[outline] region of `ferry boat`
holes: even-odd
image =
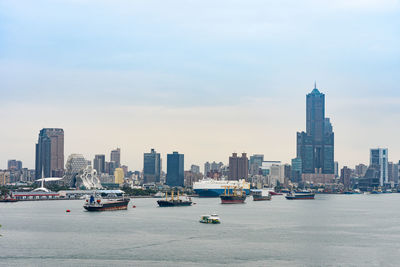
[[[110,200],[106,200],[102,199],[100,195],[96,195],[94,192],[86,201],[83,207],[88,211],[100,211],[121,210],[127,210],[130,199],[128,198],[123,197],[119,199]]]
[[[238,188],[242,188],[247,195],[251,194],[250,193],[250,183],[247,182],[243,179],[236,181],[238,180],[218,180],[207,178],[202,180],[201,180],[193,184],[193,189],[198,196],[201,197],[218,197],[225,192],[224,187],[228,186],[232,188],[236,187]]]
[[[313,193],[293,193],[291,192],[284,197],[289,200],[298,200],[313,199],[315,198],[315,194]]]
[[[171,193],[171,197],[169,200],[167,191],[165,195],[165,200],[158,200],[157,202],[160,207],[167,207],[184,206],[191,206],[192,204],[191,198],[190,197],[185,200],[180,199],[179,192],[178,190],[177,198],[174,198],[174,191],[172,191]]]
[[[18,200],[14,197],[12,196],[12,192],[10,195],[6,195],[2,198],[0,198],[0,202],[17,202]]]
[[[202,215],[200,221],[199,221],[200,223],[211,224],[220,224],[220,219],[218,215],[216,214],[213,214],[209,215]]]
[[[241,188],[234,187],[231,191],[229,186],[226,186],[225,189],[224,194],[220,195],[221,203],[222,204],[239,204],[244,203],[246,198],[246,194],[244,190]]]
[[[264,201],[271,200],[271,196],[268,191],[266,195],[263,191],[264,190],[250,190],[252,191],[253,201]]]

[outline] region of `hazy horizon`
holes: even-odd
[[[185,154],[185,170],[195,163],[203,169],[205,161],[227,162],[232,152],[265,155],[265,160],[278,160],[288,164],[296,155],[296,131],[305,131],[305,96],[313,89],[315,80],[320,91],[325,94],[326,116],[330,118],[335,136],[335,161],[353,168],[358,163],[369,164],[369,148],[388,147],[390,161],[400,161],[399,125],[400,107],[400,2],[395,0],[283,1],[185,1],[112,1],[4,1],[0,0],[0,111],[3,129],[0,133],[0,169],[6,169],[8,159],[23,160],[23,167],[34,168],[35,146],[41,128],[63,128],[65,133],[65,162],[71,153],[78,153],[93,161],[94,154],[105,154],[108,161],[111,149],[121,147],[121,163],[128,165],[130,170],[143,170],[143,154],[153,148],[162,154],[164,170],[166,166],[166,154],[175,151]]]

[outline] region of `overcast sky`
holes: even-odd
[[[335,161],[352,167],[359,162],[368,163],[370,147],[389,147],[389,160],[397,162],[400,158],[400,2],[396,0],[267,1],[263,0],[136,1],[132,0],[36,0],[0,0],[0,168],[6,168],[7,159],[21,159],[25,167],[34,168],[35,143],[41,128],[61,127],[65,132],[65,161],[70,153],[80,153],[92,160],[95,154],[105,154],[108,161],[111,148],[121,147],[122,162],[134,170],[142,170],[143,153],[153,148],[162,153],[164,168],[167,153],[178,151],[185,154],[185,165],[188,169],[192,163],[203,166],[205,161],[227,161],[232,152],[265,154],[265,159],[289,162],[296,154],[296,131],[305,130],[305,95],[311,91],[315,80],[320,91],[326,94],[326,115],[331,118],[335,135]]]

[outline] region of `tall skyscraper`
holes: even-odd
[[[262,163],[264,160],[264,155],[260,154],[256,154],[251,156],[250,155],[249,166],[249,173],[252,175],[257,175],[259,171],[259,169],[262,165]]]
[[[97,154],[99,155],[95,155],[95,157],[93,161],[93,167],[97,172],[98,174],[105,173],[106,166],[105,165],[105,155],[103,154]]]
[[[116,168],[119,168],[121,165],[121,152],[120,148],[116,148],[116,149],[111,151],[110,160],[111,161],[115,162],[116,166]]]
[[[317,176],[323,179],[328,178],[333,178],[334,174],[334,135],[330,121],[330,119],[325,117],[325,95],[318,90],[315,86],[311,93],[307,94],[306,101],[306,132],[297,132],[297,158],[300,158],[302,162],[302,174],[320,174]],[[323,174],[333,174],[328,176]],[[307,176],[313,177],[312,175]]]
[[[194,165],[192,163],[191,168],[191,170],[190,171],[195,174],[199,174],[200,172],[200,166]]]
[[[157,152],[153,149],[152,148],[150,153],[144,153],[144,158],[143,175],[144,183],[158,183],[160,182],[161,172],[161,164],[160,153],[155,153]]]
[[[248,159],[246,153],[242,153],[242,157],[237,157],[237,153],[233,153],[231,157],[229,157],[229,180],[233,180],[246,179],[248,178]]]
[[[19,160],[11,159],[13,160],[8,160],[8,165],[7,163],[8,169],[9,170],[22,170],[22,161],[17,161]]]
[[[64,133],[63,129],[57,128],[45,128],[40,131],[38,141],[36,145],[35,175],[36,179],[42,178],[42,169],[45,177],[59,177],[63,176],[64,172]]]
[[[380,176],[379,182],[380,186],[383,186],[389,183],[388,174],[388,149],[386,148],[379,148],[375,149],[370,149],[370,166],[379,166]]]
[[[167,169],[166,184],[170,186],[184,186],[184,155],[177,152],[173,152],[173,154],[168,154],[167,157]]]

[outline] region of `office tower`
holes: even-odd
[[[199,174],[200,172],[200,166],[195,165],[191,165],[191,172],[195,174]]]
[[[335,161],[334,164],[334,170],[335,178],[338,177],[339,177],[339,165],[337,161]]]
[[[237,153],[233,153],[231,157],[229,157],[229,180],[233,180],[246,179],[248,178],[248,159],[246,153],[242,153],[242,157],[237,157]]]
[[[115,168],[113,175],[114,173],[114,182],[117,184],[122,185],[124,182],[124,176],[125,178],[124,172],[122,168]]]
[[[364,164],[361,163],[355,166],[355,175],[358,177],[364,177],[365,174],[368,168],[369,167]]]
[[[105,155],[103,154],[97,154],[94,159],[93,162],[93,167],[97,172],[98,174],[105,173]]]
[[[152,148],[150,153],[144,153],[144,158],[143,175],[144,183],[160,183],[161,171],[161,162],[160,153],[155,153],[157,152],[153,149]]]
[[[116,149],[111,151],[110,160],[111,161],[115,162],[116,168],[119,168],[121,165],[121,160],[120,162],[121,154],[120,148],[116,148]]]
[[[42,177],[42,169],[45,177],[59,177],[63,176],[64,172],[64,133],[63,129],[57,128],[45,128],[40,131],[38,139],[38,143],[36,145],[35,178],[38,179]]]
[[[7,163],[8,169],[9,170],[22,170],[22,161],[17,161],[19,160],[11,159],[13,160],[8,160],[8,165]]]
[[[383,186],[389,183],[388,176],[388,149],[386,148],[378,148],[376,149],[370,149],[370,166],[374,165],[379,166],[378,168],[380,172],[380,177],[379,182],[380,186]]]
[[[115,170],[117,167],[117,166],[116,162],[112,161],[108,162],[105,162],[105,173],[110,174],[108,175],[113,175]]]
[[[184,186],[184,155],[177,152],[173,152],[172,154],[168,154],[167,157],[167,169],[166,184],[170,186]]]
[[[291,160],[292,170],[292,174],[291,181],[297,183],[301,182],[302,178],[301,176],[302,172],[302,162],[300,158],[295,158]]]
[[[351,185],[351,178],[352,170],[346,166],[344,166],[341,170],[340,178],[340,182],[343,184],[345,189],[349,189]]]
[[[261,167],[262,163],[264,160],[264,155],[260,154],[256,154],[251,156],[250,155],[249,166],[249,171],[250,175],[258,175],[259,173],[259,168]]]
[[[209,174],[211,170],[211,164],[208,162],[207,161],[204,165],[204,175],[205,177],[209,177]]]
[[[313,182],[320,182],[324,183],[334,179],[334,135],[330,121],[330,119],[325,117],[325,95],[318,90],[315,86],[311,93],[307,94],[306,101],[306,132],[297,132],[297,158],[300,158],[302,162],[302,175],[305,180],[310,180]]]

